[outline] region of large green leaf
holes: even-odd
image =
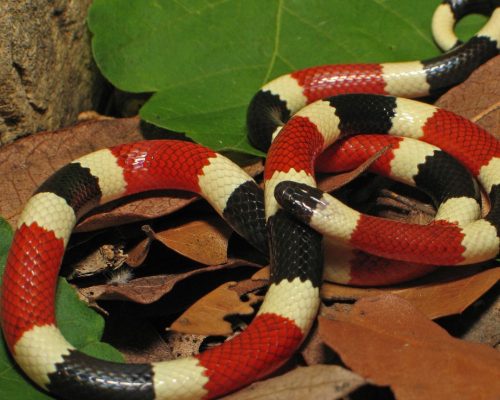
[[[12,239],[13,234],[12,229],[6,220],[0,217],[0,284],[1,282],[1,277],[5,264],[8,252]]]
[[[247,144],[245,128],[245,115],[248,102],[259,87],[273,77],[304,67],[328,63],[346,63],[404,61],[433,57],[439,53],[431,38],[430,23],[433,11],[440,1],[434,0],[382,0],[146,0],[140,1],[94,0],[89,16],[89,25],[93,35],[93,49],[96,61],[104,75],[116,86],[123,90],[133,92],[154,92],[152,97],[139,112],[144,119],[159,126],[187,134],[195,140],[217,150],[228,149],[257,153]],[[463,25],[461,34],[468,37],[478,28],[484,19],[478,18]]]
[[[56,303],[56,318],[63,334],[74,346],[86,353],[101,358],[114,361],[123,361],[123,357],[118,351],[108,344],[100,342],[104,327],[104,321],[102,317],[79,300],[75,291],[63,278],[59,279]],[[4,341],[0,339],[0,399],[18,400],[25,400],[52,399],[50,397],[33,386],[15,365],[6,348]],[[0,218],[0,285],[2,279],[6,258],[12,239],[12,229],[4,219]]]

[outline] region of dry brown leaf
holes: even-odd
[[[101,245],[96,249],[87,253],[84,257],[68,267],[70,270],[67,279],[71,280],[76,278],[87,277],[105,272],[118,270],[127,260],[127,256],[123,251],[123,243],[107,243]]]
[[[227,259],[228,240],[233,230],[220,218],[212,217],[206,219],[187,222],[175,227],[152,233],[153,237],[171,249],[188,258],[206,265],[213,265],[225,263]]]
[[[324,177],[318,181],[318,188],[326,192],[331,192],[344,186],[368,170],[373,163],[378,159],[387,151],[391,148],[387,146],[377,152],[353,170],[348,172],[342,173],[335,175]]]
[[[326,346],[324,344],[319,334],[317,327],[317,323],[315,323],[304,343],[301,347],[301,354],[304,360],[307,365],[328,364],[339,364],[340,362],[338,355]],[[329,306],[327,306],[321,303],[320,306],[319,315],[324,316],[328,318],[331,313],[338,312],[349,312],[353,305],[349,303],[334,303]]]
[[[162,190],[134,195],[105,205],[94,211],[83,219],[75,228],[75,232],[87,232],[144,220],[152,219],[171,214],[181,209],[199,199],[199,196],[186,192],[174,190]]]
[[[222,398],[225,400],[293,400],[316,399],[327,399],[332,400],[339,399],[343,399],[350,393],[367,383],[362,377],[350,371],[339,366],[329,365],[316,365],[314,366],[297,368],[283,375],[255,383],[244,389],[236,393]]]
[[[252,278],[237,282],[232,288],[236,293],[240,296],[248,295],[249,293],[253,293],[262,289],[267,286],[268,283],[267,280],[255,280],[252,276]]]
[[[223,319],[230,315],[251,315],[254,311],[252,304],[255,304],[259,299],[255,296],[250,295],[248,301],[242,301],[238,293],[232,288],[237,282],[227,282],[220,286],[203,297],[195,303],[178,318],[171,326],[172,330],[178,332],[208,335],[230,336],[233,332],[231,324]]]
[[[181,274],[173,274],[159,275],[134,279],[125,284],[119,285],[106,284],[93,286],[79,289],[79,294],[91,304],[98,300],[124,300],[136,302],[142,304],[148,304],[153,303],[172,290],[177,283],[192,276],[208,272],[245,266],[259,268],[260,266],[241,260],[230,260],[225,264],[193,269]]]
[[[405,300],[393,295],[383,295],[359,300],[354,306],[349,314],[341,313],[336,314],[336,320],[319,318],[319,328],[320,334],[325,343],[339,354],[346,365],[360,375],[378,385],[389,385],[399,400],[455,399],[468,400],[490,400],[497,399],[500,392],[500,353],[482,344],[472,343],[453,338],[443,329],[428,319]]]
[[[205,335],[187,334],[170,331],[165,334],[166,336],[166,340],[170,355],[167,359],[172,359],[183,358],[195,355],[200,353],[200,349],[202,345],[204,340],[207,336]]]
[[[337,299],[356,299],[389,293],[396,295],[409,301],[428,317],[432,319],[460,313],[490,289],[500,278],[500,267],[473,274],[478,271],[477,266],[467,269],[472,275],[458,277],[450,280],[453,274],[463,274],[465,271],[439,271],[439,273],[428,277],[425,284],[418,283],[399,287],[377,288],[360,288],[344,286],[330,283],[323,283],[321,290],[321,298],[330,300]]]
[[[447,109],[472,120],[493,134],[500,138],[500,78],[500,56],[497,56],[475,70],[465,82],[451,89],[436,102],[437,106]]]
[[[146,258],[149,253],[152,241],[154,240],[152,228],[148,225],[145,225],[140,228],[146,233],[146,238],[137,244],[131,249],[128,251],[126,263],[131,267],[134,268],[138,267],[143,264]]]
[[[270,276],[270,270],[269,265],[258,270],[251,278],[253,280],[265,280],[265,281],[269,280]]]

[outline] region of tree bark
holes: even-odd
[[[95,108],[102,86],[103,81],[92,59],[90,44],[90,34],[86,25],[86,17],[91,0],[0,0],[0,145],[9,142],[20,136],[42,130],[51,130],[74,123],[80,111]]]

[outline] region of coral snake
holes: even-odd
[[[463,1],[449,0],[439,6],[434,16],[433,30],[437,43],[448,52],[432,60],[401,63],[313,67],[285,75],[265,85],[254,97],[248,109],[249,140],[261,150],[269,148],[264,177],[266,183],[264,194],[250,177],[228,159],[204,147],[184,141],[144,141],[101,150],[75,160],[52,175],[30,199],[20,217],[5,267],[0,304],[3,335],[16,362],[36,384],[62,399],[172,399],[214,398],[238,389],[273,372],[291,357],[308,333],[319,307],[319,287],[323,272],[322,236],[279,207],[277,200],[299,218],[339,241],[326,249],[326,259],[332,254],[334,265],[329,278],[345,283],[374,284],[408,279],[432,268],[429,264],[454,265],[482,262],[498,255],[500,230],[500,142],[479,127],[452,113],[433,106],[393,96],[420,97],[439,92],[464,80],[477,66],[497,55],[500,41],[500,4],[497,0]],[[149,364],[119,364],[96,359],[77,350],[65,340],[55,323],[54,307],[56,281],[65,248],[76,220],[95,206],[136,192],[166,188],[183,189],[201,194],[230,225],[258,249],[268,252],[268,231],[271,274],[269,289],[255,319],[240,336],[193,357]],[[427,226],[416,226],[362,215],[314,188],[313,164],[325,171],[348,169],[387,145],[391,148],[372,166],[373,170],[429,191],[439,207],[436,221]],[[488,23],[469,41],[461,45],[453,33],[454,21],[471,12],[491,13]],[[480,218],[480,196],[471,176],[476,177],[490,197],[491,209],[486,217]],[[395,268],[385,257],[408,262],[406,268]],[[373,259],[357,250],[352,253],[344,247],[353,247],[377,255]],[[322,151],[341,136],[341,140],[320,157]],[[384,281],[380,270],[396,276]],[[349,268],[353,261],[359,268]]]

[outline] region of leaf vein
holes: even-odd
[[[288,8],[284,7],[284,10],[288,12],[288,13],[296,18],[317,33],[318,35],[323,37],[334,43],[342,48],[345,52],[354,57],[359,56],[353,52],[349,47],[338,41],[338,39],[334,38],[318,28],[315,24],[305,18],[301,15]]]
[[[278,54],[280,42],[281,26],[281,22],[282,12],[284,7],[283,0],[278,0],[278,3],[276,17],[276,30],[274,38],[274,43],[273,50],[267,72],[266,73],[262,85],[269,81],[272,70],[276,62],[276,58]]]
[[[374,0],[375,5],[376,4],[385,10],[385,11],[394,15],[409,26],[420,36],[427,42],[432,45],[434,45],[433,41],[416,25],[409,19],[403,15],[402,15],[393,9],[384,4],[383,0]]]

